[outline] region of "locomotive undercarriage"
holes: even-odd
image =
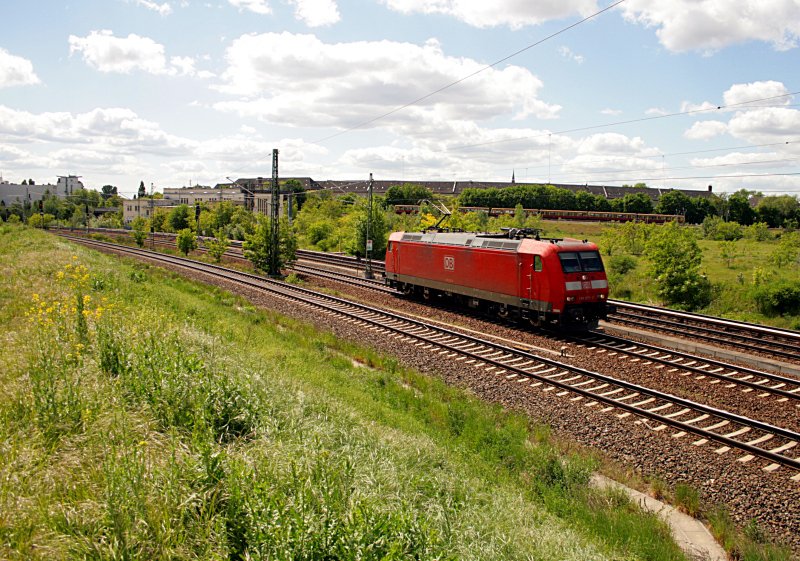
[[[577,329],[592,329],[597,327],[599,320],[606,318],[606,306],[604,302],[590,303],[567,306],[562,314],[549,311],[543,311],[484,299],[432,288],[394,281],[387,284],[398,289],[406,296],[430,303],[438,303],[458,309],[468,309],[485,315],[492,318],[497,317],[506,321],[526,323],[538,328]]]

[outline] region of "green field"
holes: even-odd
[[[5,225],[0,228],[0,328],[4,343],[0,369],[0,559],[684,559],[663,524],[619,496],[586,487],[595,459],[574,454],[562,456],[546,429],[398,365],[396,361],[291,320],[253,307],[245,300],[151,267],[92,252],[43,232]]]

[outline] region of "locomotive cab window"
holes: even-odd
[[[539,272],[541,272],[543,269],[542,259],[540,255],[535,255],[534,258],[534,271]]]
[[[598,272],[603,271],[603,265],[599,253],[596,251],[586,251],[584,252],[579,252],[579,256],[581,263],[583,272]]]
[[[562,252],[558,254],[561,262],[562,268],[565,273],[572,273],[581,271],[581,265],[576,252]]]
[[[598,272],[603,271],[603,266],[602,261],[597,251],[584,251],[580,252],[562,252],[558,254],[561,262],[562,268],[565,273],[586,272]]]

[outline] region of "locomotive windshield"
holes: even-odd
[[[562,268],[565,273],[586,272],[598,272],[603,271],[603,265],[598,251],[582,251],[580,252],[561,252],[558,254],[561,262]]]

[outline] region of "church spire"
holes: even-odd
[[[515,184],[515,170],[512,169],[512,174],[511,183],[514,184]]]

